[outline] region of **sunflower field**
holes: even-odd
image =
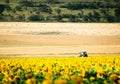
[[[89,57],[68,57],[64,58],[60,57],[48,58],[10,58],[0,59],[0,84],[120,84],[120,56],[93,56]]]

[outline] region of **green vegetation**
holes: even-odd
[[[120,62],[120,56],[103,56],[105,57],[99,56],[93,56],[85,58],[69,57],[48,57],[50,58],[44,57],[42,58],[36,57],[36,59],[34,55],[29,58],[11,58],[10,55],[5,55],[0,55],[0,56],[4,56],[4,57],[4,58],[0,59],[0,72],[1,70],[0,77],[0,84],[120,84],[120,71],[119,73],[120,66],[119,68]],[[11,57],[15,57],[22,56],[24,55],[14,55]]]
[[[120,22],[120,1],[118,0],[82,0],[0,0],[0,21],[18,21],[30,22],[34,21],[41,22]]]

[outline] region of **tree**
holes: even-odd
[[[51,7],[45,4],[41,4],[39,5],[39,9],[41,12],[45,12],[51,14],[52,12],[52,11]]]
[[[22,6],[26,6],[30,7],[33,6],[32,2],[25,0],[23,0],[19,2],[19,5]]]
[[[120,2],[120,0],[113,0],[116,2]]]
[[[1,4],[0,5],[0,12],[1,16],[3,12],[6,8],[6,10],[11,10],[11,7],[7,5]]]
[[[4,6],[2,5],[0,5],[0,13],[2,16],[2,12],[4,11]]]
[[[99,12],[95,11],[93,11],[93,16],[97,23],[98,22],[100,21],[100,16]]]
[[[77,14],[79,18],[82,18],[83,14],[82,16],[82,13],[79,13]]]
[[[5,3],[8,4],[10,3],[10,0],[5,0]]]
[[[16,10],[18,11],[22,11],[22,6],[16,6],[15,9]]]
[[[61,13],[61,9],[57,9],[55,10],[58,15]]]
[[[3,17],[3,21],[14,21],[14,16],[12,15],[4,15]]]
[[[115,22],[115,17],[109,14],[109,15],[106,16],[107,21],[110,22]]]
[[[25,20],[25,16],[23,15],[16,15],[15,20],[16,21],[24,21]]]
[[[89,20],[88,16],[86,14],[83,18],[83,22],[88,22]]]
[[[14,9],[11,10],[12,13],[16,13],[16,10]]]
[[[72,22],[77,22],[78,21],[78,17],[75,15],[70,15],[69,17],[69,21]]]
[[[56,4],[61,3],[57,0],[46,0],[47,3]]]
[[[57,15],[56,18],[56,20],[60,22],[61,20],[62,22],[62,16],[61,15]]]
[[[28,18],[29,21],[44,21],[44,17],[41,15],[30,15]]]
[[[2,15],[0,13],[0,21],[4,20],[3,19]]]
[[[49,22],[54,22],[55,20],[55,18],[51,15],[50,15],[46,17],[46,21]]]
[[[90,11],[87,16],[89,21],[92,22],[96,21],[94,20],[94,16]]]
[[[115,9],[115,15],[116,17],[120,16],[120,8],[116,8],[118,9]]]
[[[117,8],[115,11],[115,18],[117,22],[120,22],[120,8]]]
[[[106,15],[108,13],[106,9],[100,9],[100,13],[103,13],[101,14]]]

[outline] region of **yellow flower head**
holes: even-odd
[[[110,76],[110,80],[114,82],[117,82],[118,78],[119,77],[115,74],[111,74]]]
[[[95,77],[90,77],[90,81],[94,81],[95,79]]]
[[[118,82],[118,84],[120,84],[120,79],[116,82]]]
[[[74,76],[70,76],[70,79],[73,80],[78,84],[82,83],[83,79],[82,77],[78,77],[73,75]]]
[[[15,81],[13,80],[8,81],[11,83],[9,84],[15,84]]]
[[[46,73],[45,76],[46,79],[48,79],[52,77],[52,73]]]
[[[97,73],[97,77],[99,78],[103,78],[103,74],[101,73]]]
[[[28,79],[32,78],[32,75],[31,74],[27,74],[24,76]]]
[[[9,81],[5,78],[3,79],[2,80],[2,84],[8,84]]]
[[[14,79],[15,81],[19,81],[20,80],[20,76],[15,76]]]
[[[55,80],[54,83],[55,84],[68,84],[66,80],[64,79],[59,78]]]
[[[52,80],[48,79],[46,80],[45,80],[41,83],[44,84],[52,84]]]
[[[29,79],[27,79],[26,82],[26,84],[36,84],[36,80],[33,78]]]

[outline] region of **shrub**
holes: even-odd
[[[28,18],[29,21],[44,21],[44,17],[41,15],[30,15]]]

